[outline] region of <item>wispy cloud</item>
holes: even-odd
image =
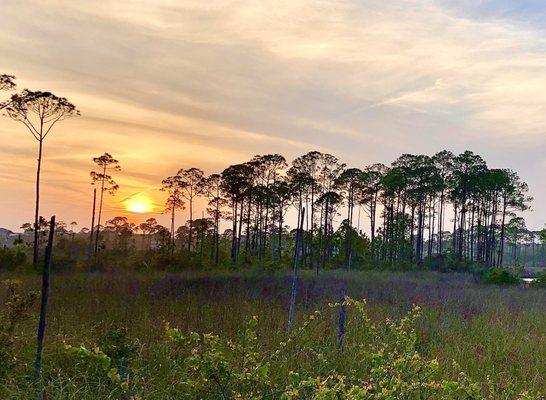
[[[546,146],[546,37],[539,23],[521,17],[545,12],[533,2],[500,1],[400,0],[383,2],[371,1],[296,0],[271,3],[260,1],[103,1],[90,4],[83,0],[46,2],[5,0],[0,18],[0,70],[16,74],[22,86],[49,89],[71,98],[82,111],[83,118],[63,124],[47,144],[45,177],[87,190],[91,157],[108,150],[122,161],[126,197],[182,167],[197,165],[212,173],[229,163],[243,161],[255,153],[282,152],[291,158],[316,147],[358,164],[379,161],[388,162],[401,151],[430,152],[446,147],[457,151],[469,147],[495,159],[509,146],[521,151],[506,161],[529,181],[537,199],[546,200],[546,192],[539,183],[538,166],[524,162],[525,152]],[[32,165],[32,142],[17,125],[4,121],[0,123],[0,156],[14,165]],[[0,192],[9,191],[17,174],[12,171],[0,175]],[[20,202],[31,196],[32,187],[26,182],[17,196]],[[71,218],[75,220],[82,197],[74,194]],[[534,218],[546,219],[546,211]],[[44,205],[53,199],[46,194]]]

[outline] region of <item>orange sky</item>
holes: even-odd
[[[544,184],[546,140],[546,42],[542,30],[519,18],[489,16],[474,10],[454,7],[455,2],[427,0],[363,1],[279,1],[272,7],[265,2],[139,1],[101,1],[90,7],[86,1],[57,1],[53,2],[4,0],[0,17],[0,73],[16,74],[19,88],[47,90],[68,98],[81,110],[82,117],[64,122],[46,139],[43,172],[42,214],[89,226],[92,189],[89,180],[93,157],[107,151],[119,160],[123,171],[115,175],[121,191],[107,199],[106,218],[126,212],[121,201],[132,196],[146,196],[161,210],[164,196],[157,188],[162,179],[181,168],[200,167],[207,173],[219,172],[229,164],[248,160],[255,154],[278,152],[290,159],[311,150],[329,151],[351,166],[391,161],[402,153],[433,153],[445,148],[457,152],[469,149],[481,154],[492,167],[513,167],[531,187],[535,211],[527,216],[529,225],[537,230],[546,220],[546,189]],[[15,229],[32,218],[37,144],[21,124],[0,118],[0,226]],[[130,214],[136,221],[149,215]]]

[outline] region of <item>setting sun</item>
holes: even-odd
[[[147,196],[143,195],[137,195],[130,198],[123,202],[126,210],[133,213],[145,213],[153,211],[153,205],[151,200]]]

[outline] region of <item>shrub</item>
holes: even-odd
[[[236,338],[229,339],[210,333],[184,333],[165,322],[163,339],[158,342],[156,348],[133,355],[133,349],[123,329],[110,332],[100,347],[66,346],[61,359],[49,366],[45,381],[45,391],[50,398],[77,399],[151,399],[310,400],[386,400],[407,399],[454,400],[539,399],[528,394],[517,395],[505,388],[500,389],[487,378],[483,383],[474,382],[454,365],[455,373],[446,379],[437,360],[424,358],[417,350],[416,323],[420,316],[420,309],[415,307],[397,323],[389,320],[379,325],[374,324],[367,315],[365,303],[345,297],[343,301],[347,309],[346,339],[340,349],[331,329],[334,325],[331,319],[316,311],[307,317],[302,325],[284,340],[267,347],[258,335],[258,317],[249,318]],[[135,368],[131,370],[131,379],[123,377],[123,370],[117,361],[130,356],[135,358]],[[10,388],[13,399],[28,398],[28,383],[23,379],[18,390]],[[316,331],[325,332],[331,333],[316,341]],[[329,305],[335,310],[340,304]]]
[[[484,273],[483,277],[485,282],[488,283],[500,285],[508,285],[521,284],[522,280],[519,275],[515,272],[509,269],[505,268],[494,268]]]
[[[65,345],[65,359],[62,367],[47,380],[51,384],[45,388],[46,393],[52,393],[54,399],[54,391],[56,386],[72,386],[76,393],[79,391],[86,393],[87,391],[96,392],[97,388],[101,388],[103,392],[107,392],[111,395],[117,394],[118,396],[128,392],[129,383],[127,379],[122,379],[119,368],[107,354],[99,347],[90,349],[83,345],[77,346]]]
[[[26,294],[20,294],[18,289],[20,282],[13,280],[7,280],[3,282],[7,290],[7,295],[0,314],[0,377],[6,377],[17,364],[17,358],[14,350],[14,346],[16,338],[16,326],[28,317],[28,312],[37,298],[37,292],[29,292]]]
[[[492,385],[473,382],[461,371],[451,379],[440,378],[438,361],[425,359],[416,350],[416,322],[421,312],[417,306],[398,323],[387,321],[384,326],[376,327],[367,316],[364,302],[345,298],[345,304],[355,310],[342,350],[338,349],[335,340],[329,343],[301,340],[310,325],[322,316],[318,311],[312,314],[298,330],[285,341],[279,343],[274,351],[264,351],[259,344],[256,332],[258,320],[256,316],[247,322],[246,328],[238,341],[227,340],[212,334],[201,334],[194,332],[184,336],[178,329],[166,325],[166,335],[173,346],[171,357],[178,360],[169,367],[179,368],[181,389],[188,399],[258,399],[305,400],[341,399],[348,400],[397,399],[496,399],[498,394],[491,391]],[[344,354],[348,356],[346,364],[338,364],[339,358]],[[284,376],[279,377],[279,371],[284,371]]]
[[[27,257],[26,253],[21,248],[16,246],[11,248],[0,248],[0,270],[13,270],[18,267],[22,266],[26,263]]]
[[[533,287],[542,288],[546,288],[546,271],[544,271],[534,280],[530,282],[530,285]]]

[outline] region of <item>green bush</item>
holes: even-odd
[[[520,284],[522,281],[521,277],[515,272],[509,269],[503,268],[495,268],[485,272],[483,277],[485,282],[487,283],[501,285],[511,285]]]
[[[546,288],[546,271],[545,271],[541,273],[535,280],[531,281],[530,285],[533,287],[542,288]]]
[[[337,313],[342,304],[329,304],[333,312],[315,312],[309,315],[299,327],[280,340],[258,335],[258,317],[254,316],[247,321],[237,335],[227,338],[210,333],[184,332],[165,323],[164,334],[152,347],[144,349],[128,339],[125,329],[112,329],[95,345],[64,346],[55,353],[51,352],[44,368],[43,393],[52,399],[125,399],[130,400],[167,399],[294,400],[411,400],[416,399],[445,400],[493,400],[504,398],[519,400],[539,399],[538,394],[518,393],[508,386],[499,387],[487,377],[483,382],[473,381],[455,364],[453,374],[447,378],[437,360],[423,357],[418,350],[416,326],[421,313],[416,306],[397,323],[389,320],[375,325],[369,318],[365,302],[344,297],[344,323],[338,323]],[[27,374],[7,381],[0,380],[0,398],[32,399],[37,388]],[[335,330],[341,326],[343,340],[336,339]],[[317,340],[316,332],[321,332],[322,339]]]
[[[19,289],[20,282],[13,280],[7,280],[2,283],[6,286],[7,294],[0,313],[0,378],[8,376],[19,362],[14,350],[18,332],[16,328],[22,321],[28,317],[29,311],[37,298],[37,293],[33,292],[29,292],[25,294],[20,294]]]
[[[16,247],[6,248],[0,248],[0,270],[13,270],[25,264],[27,259],[27,256],[23,249],[17,246]]]

